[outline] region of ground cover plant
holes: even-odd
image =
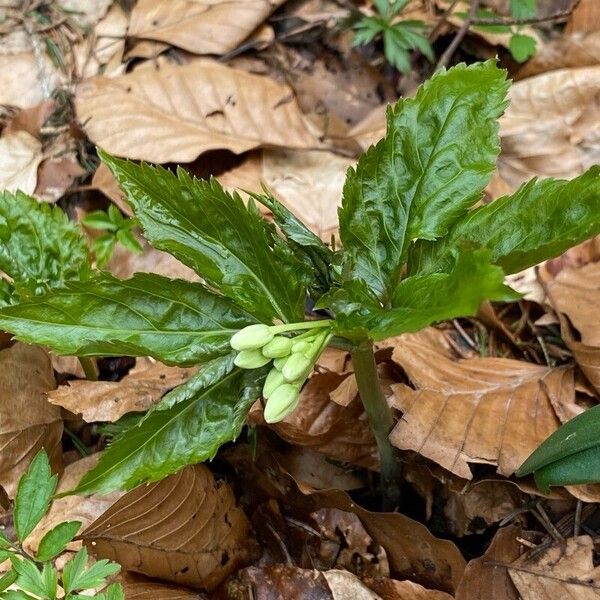
[[[503,282],[505,276],[541,262],[600,232],[600,169],[596,166],[572,180],[532,180],[513,194],[486,205],[479,205],[499,152],[497,120],[507,106],[507,74],[490,61],[441,71],[421,87],[414,98],[401,100],[388,110],[386,137],[366,151],[347,175],[339,217],[341,249],[327,246],[269,193],[255,194],[246,206],[238,195],[226,192],[216,180],[197,180],[186,173],[122,160],[100,151],[100,156],[118,180],[148,241],[194,269],[203,279],[201,284],[142,273],[124,281],[98,271],[37,288],[0,310],[0,326],[20,340],[50,346],[56,353],[81,356],[149,356],[171,365],[203,364],[198,374],[163,397],[138,423],[117,437],[104,452],[97,466],[84,476],[74,492],[85,494],[135,486],[163,478],[189,464],[211,459],[222,444],[237,437],[256,398],[264,397],[266,421],[279,421],[296,408],[300,390],[323,349],[329,345],[347,349],[352,355],[358,388],[379,448],[386,507],[397,504],[399,464],[388,438],[394,419],[378,381],[373,351],[374,343],[445,319],[474,314],[483,300],[511,301],[520,297]],[[275,224],[262,219],[257,202],[271,209]]]

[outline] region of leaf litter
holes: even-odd
[[[390,438],[401,449],[412,506],[395,513],[376,513],[371,473],[378,470],[376,446],[361,404],[348,354],[340,350],[325,355],[303,391],[300,407],[279,424],[266,427],[258,404],[249,414],[254,447],[238,442],[207,466],[199,465],[132,493],[59,498],[28,542],[34,552],[43,533],[62,520],[79,519],[87,528],[81,539],[98,558],[111,558],[137,574],[123,577],[127,598],[209,598],[266,598],[295,597],[435,600],[593,598],[598,595],[594,510],[574,518],[563,539],[548,535],[560,514],[575,515],[577,498],[592,504],[600,497],[595,486],[580,486],[545,496],[525,482],[514,483],[513,472],[536,445],[563,422],[596,403],[600,382],[600,351],[596,305],[600,279],[597,253],[569,251],[563,259],[533,268],[527,276],[538,292],[512,312],[495,305],[493,314],[394,339],[377,350],[378,370],[397,421]],[[13,6],[14,28],[0,32],[0,64],[4,64],[0,102],[12,107],[12,124],[3,111],[0,156],[2,188],[22,190],[48,202],[60,201],[73,214],[114,203],[127,215],[131,212],[108,170],[95,162],[92,143],[123,157],[197,169],[200,164],[229,188],[258,193],[264,184],[326,243],[337,238],[337,208],[346,171],[363,149],[383,135],[383,104],[417,87],[408,77],[399,81],[377,61],[376,48],[354,51],[339,20],[347,2],[211,1],[114,3],[62,1],[45,29],[35,24],[31,43],[22,32],[32,24]],[[76,448],[96,451],[121,430],[119,419],[147,410],[194,372],[141,357],[133,368],[112,358],[99,362],[101,381],[86,381],[81,370],[60,365],[41,348],[16,344],[0,349],[1,484],[12,497],[18,478],[41,445],[49,451],[56,472],[66,463],[59,491],[70,490],[97,457],[74,459]],[[512,102],[501,121],[502,152],[488,201],[509,192],[532,176],[574,177],[598,161],[598,32],[594,1],[581,0],[563,32],[547,28],[547,40],[533,30],[540,52],[523,66],[508,65],[518,82],[511,89]],[[147,246],[140,256],[118,249],[108,268],[122,279],[139,270],[193,280],[196,276],[185,265]],[[436,44],[446,45],[461,24],[457,16],[442,20],[444,4],[412,1],[409,10],[436,32]],[[462,57],[485,57],[509,44],[506,34],[472,30],[465,41]],[[416,79],[425,79],[428,70],[416,64]],[[484,7],[502,11],[499,3],[483,2]],[[504,519],[520,524],[497,527]]]

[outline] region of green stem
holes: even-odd
[[[327,327],[331,327],[332,321],[331,319],[324,319],[322,320],[308,321],[304,321],[295,323],[285,324],[273,326],[270,328],[273,333],[283,333],[301,330],[318,328]]]
[[[98,381],[98,368],[96,363],[94,359],[89,357],[78,357],[87,379],[91,381]]]
[[[355,375],[360,396],[368,417],[371,428],[377,443],[379,453],[383,493],[383,510],[393,510],[397,508],[400,498],[400,485],[401,465],[398,459],[394,448],[389,440],[389,435],[394,424],[392,413],[381,388],[377,371],[372,342],[366,341],[358,345],[354,346],[351,352]]]

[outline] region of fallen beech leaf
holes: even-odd
[[[75,155],[73,155],[47,159],[42,161],[39,167],[34,195],[39,199],[45,202],[55,202],[63,196],[77,178],[86,174],[85,170],[79,163]]]
[[[453,597],[442,591],[427,589],[420,585],[407,580],[403,581],[399,581],[387,578],[374,579],[368,578],[363,578],[364,582],[384,600],[453,600]],[[503,598],[498,598],[498,600],[506,600]]]
[[[520,596],[510,578],[505,565],[517,559],[520,555],[520,544],[517,539],[520,532],[518,527],[512,525],[498,530],[485,554],[481,557],[469,562],[456,593],[456,600],[521,600]],[[559,596],[549,597],[558,600]]]
[[[552,71],[517,82],[511,88],[509,93],[511,102],[500,122],[502,153],[498,162],[499,173],[514,188],[534,176],[547,177],[572,178],[600,161],[600,107],[596,100],[600,90],[600,66],[593,66]]]
[[[25,131],[17,131],[10,134],[5,135],[0,138],[0,188],[12,191],[20,190],[28,194],[32,194],[36,187],[38,166],[43,158],[41,142]]]
[[[239,153],[264,145],[300,148],[317,148],[321,144],[312,133],[294,101],[290,89],[267,78],[250,74],[209,60],[199,60],[186,65],[166,65],[160,70],[141,70],[113,79],[98,76],[79,85],[76,100],[77,114],[91,140],[109,152],[124,157],[161,163],[168,162],[190,162],[204,152],[214,149],[226,149]],[[127,135],[123,135],[123,127],[127,127]]]
[[[594,544],[592,538],[587,535],[567,539],[564,544],[554,544],[549,548],[540,552],[537,548],[522,556],[508,566],[508,571],[512,580],[523,600],[539,600],[543,598],[575,598],[579,600],[597,600],[600,593],[600,567],[594,566]]]
[[[596,0],[581,0],[576,6],[570,17],[565,30],[567,33],[578,32],[592,32],[600,30],[600,6]]]
[[[334,600],[347,600],[351,598],[354,600],[382,600],[380,596],[364,585],[358,577],[349,571],[339,570],[330,570],[322,573],[329,587]]]
[[[2,392],[0,406],[0,483],[12,498],[18,481],[39,449],[44,447],[50,458],[54,471],[60,470],[62,464],[62,452],[61,441],[63,426],[60,409],[48,403],[45,394],[56,387],[53,371],[49,355],[40,347],[17,343],[12,346],[0,351],[0,388]]]
[[[133,216],[133,211],[125,199],[124,195],[117,181],[105,163],[100,163],[93,176],[90,184],[90,188],[95,189],[101,192],[116,204],[121,211],[129,217]]]
[[[87,547],[95,556],[116,561],[126,569],[152,577],[184,585],[211,590],[249,558],[252,545],[249,539],[249,523],[243,511],[237,506],[233,493],[226,482],[216,482],[211,472],[202,464],[185,469],[159,482],[138,488],[126,494],[86,530],[82,536]]]
[[[86,0],[83,2],[80,0],[57,0],[57,4],[64,10],[68,12],[77,23],[81,26],[90,26],[98,22],[107,12],[113,0]]]
[[[115,422],[127,413],[146,411],[168,391],[187,380],[196,370],[192,368],[169,367],[150,359],[137,359],[136,366],[118,382],[81,380],[71,381],[48,394],[48,400],[53,404],[60,406],[81,417],[87,422]]]
[[[133,37],[156,40],[170,44],[198,54],[212,54],[221,55],[233,50],[251,34],[284,0],[230,0],[224,3],[217,0],[139,0],[133,10],[128,34]]]
[[[201,593],[169,585],[150,581],[129,581],[127,580],[122,583],[126,600],[206,600],[207,597]]]
[[[43,536],[50,530],[58,524],[65,521],[76,520],[82,523],[81,532],[111,507],[125,492],[121,491],[115,491],[104,495],[93,495],[86,497],[71,495],[55,499],[52,503],[50,509],[27,539],[25,545],[26,550],[35,553]],[[58,484],[57,493],[62,493],[74,489],[83,475],[97,464],[99,454],[95,454],[79,460],[66,466]],[[78,550],[81,546],[81,541],[69,543],[68,550]]]
[[[510,476],[542,441],[557,429],[560,423],[553,407],[553,402],[567,406],[575,404],[575,391],[573,369],[569,367],[551,368],[504,358],[481,358],[457,360],[448,357],[445,351],[432,346],[430,339],[421,334],[409,334],[402,337],[394,349],[392,357],[406,372],[416,389],[400,384],[393,385],[394,396],[391,403],[404,413],[389,437],[397,448],[413,450],[436,462],[453,473],[465,479],[473,478],[468,462],[496,465],[499,474]]]
[[[4,135],[20,131],[25,131],[34,137],[39,138],[41,129],[48,119],[55,111],[57,107],[57,103],[53,98],[42,102],[32,107],[19,110],[8,122],[3,131]]]

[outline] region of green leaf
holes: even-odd
[[[171,280],[158,275],[137,273],[132,279],[122,281],[106,274],[89,281],[67,283],[63,289],[50,291],[42,297],[0,309],[0,327],[14,334],[17,339],[50,347],[59,354],[86,356],[150,356],[169,364],[194,364],[230,352],[229,339],[234,332],[255,321],[251,316],[228,300],[209,291],[202,284],[179,280]]]
[[[29,595],[22,591],[18,590],[10,590],[3,592],[0,596],[0,600],[37,600],[33,596]]]
[[[136,165],[100,152],[101,157],[115,175],[127,197],[148,240],[157,248],[167,251],[192,268],[210,284],[261,320],[270,323],[275,317],[285,321],[296,321],[303,318],[307,285],[311,282],[309,273],[272,226],[263,219],[253,202],[245,206],[238,194],[228,194],[216,180],[205,181],[192,178],[181,168],[175,175],[161,167],[152,167],[146,164]]]
[[[393,28],[387,27],[383,33],[384,54],[387,62],[392,65],[402,73],[406,74],[410,73],[412,66],[409,52],[404,43],[401,35]]]
[[[98,594],[94,597],[98,600],[125,600],[124,590],[120,584],[114,583],[109,586],[104,593]],[[84,600],[90,596],[81,596],[81,599]]]
[[[68,521],[59,524],[45,534],[40,542],[36,556],[37,560],[42,562],[50,560],[62,552],[70,541],[71,542],[81,527],[81,522],[77,521]]]
[[[512,196],[506,196],[472,211],[453,227],[447,237],[435,243],[418,242],[412,250],[409,262],[411,273],[445,270],[444,264],[451,256],[452,249],[460,242],[470,242],[489,248],[492,254],[492,262],[501,266],[506,273],[514,273],[561,254],[569,248],[600,233],[600,167],[596,166],[571,181],[548,179],[540,181],[533,180],[524,185]]]
[[[493,61],[468,66],[462,65],[437,73],[419,89],[415,98],[402,100],[388,110],[388,124],[386,137],[362,155],[355,169],[349,170],[343,193],[343,204],[340,210],[340,235],[345,251],[345,280],[362,279],[385,306],[390,303],[393,290],[397,284],[410,242],[415,239],[437,239],[479,199],[492,174],[499,149],[497,119],[506,105],[505,98],[508,86],[505,72],[497,68]]]
[[[140,254],[139,253],[143,252],[143,247],[134,234],[131,230],[127,229],[120,229],[116,235],[117,239],[125,248],[131,252]]]
[[[512,17],[519,20],[531,18],[535,16],[537,11],[537,0],[510,0],[510,13]]]
[[[97,466],[83,477],[74,493],[102,493],[121,488],[130,489],[143,482],[157,481],[187,465],[211,459],[222,444],[236,438],[243,427],[248,410],[259,395],[267,371],[250,371],[235,369],[219,380],[210,382],[187,399],[178,402],[167,409],[154,411],[142,422],[114,440],[103,453]]]
[[[113,221],[107,213],[101,210],[97,210],[87,214],[82,220],[82,223],[86,226],[94,229],[114,231],[118,231],[118,224],[114,223]]]
[[[57,476],[52,474],[47,454],[44,450],[40,450],[33,459],[26,472],[20,479],[17,489],[13,514],[14,524],[18,539],[22,542],[33,530],[47,511],[56,489],[57,481]]]
[[[541,444],[528,458],[515,474],[520,477],[533,473],[540,489],[546,490],[553,485],[573,485],[596,482],[600,481],[600,404],[587,410],[564,424]]]
[[[59,207],[40,202],[20,192],[13,193],[5,191],[0,193],[0,269],[23,288],[36,292],[47,287],[60,286],[66,280],[85,277],[89,269],[89,257],[86,243],[77,225],[69,221],[66,215]]]
[[[12,585],[16,580],[18,575],[14,569],[11,569],[3,575],[0,579],[0,592],[2,592]]]
[[[37,566],[32,561],[15,557],[11,562],[14,570],[17,574],[17,586],[26,592],[42,597],[50,596],[47,589],[47,582],[48,573],[43,577]]]
[[[76,585],[83,574],[87,565],[88,555],[87,549],[85,546],[76,553],[74,557],[65,564],[62,574],[62,586],[65,591],[65,594],[68,594],[79,588]]]
[[[42,580],[44,589],[47,596],[50,600],[55,600],[57,594],[58,582],[58,576],[56,571],[54,567],[48,562],[43,565],[42,572]]]
[[[536,40],[530,36],[522,34],[513,34],[510,39],[509,48],[510,53],[517,62],[522,63],[536,54]]]
[[[336,324],[342,333],[358,328],[366,330],[372,339],[379,340],[409,332],[417,331],[435,322],[457,317],[475,314],[483,300],[515,300],[520,296],[503,284],[504,274],[501,268],[490,264],[490,252],[486,249],[465,248],[459,252],[452,268],[447,273],[441,272],[409,277],[400,282],[394,292],[391,309],[385,309],[363,298],[359,306],[352,306],[342,294],[337,298],[338,302],[332,307],[340,311],[336,316]]]
[[[88,568],[78,573],[76,577],[71,579],[71,589],[78,590],[87,590],[99,587],[105,584],[107,578],[119,572],[122,568],[117,563],[111,562],[106,559],[102,559],[97,561]]]

